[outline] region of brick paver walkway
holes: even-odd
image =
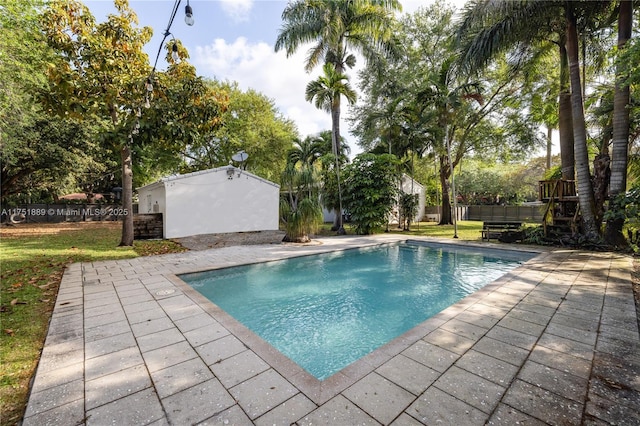
[[[382,235],[373,237],[349,237],[318,240],[320,244],[302,246],[288,245],[241,246],[127,260],[74,264],[65,271],[23,425],[205,425],[277,425],[435,424],[464,425],[563,424],[640,424],[640,341],[631,281],[632,259],[624,255],[566,250],[545,251],[521,267],[456,304],[321,383],[176,278],[176,274],[401,240],[402,236]]]

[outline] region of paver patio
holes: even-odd
[[[632,258],[619,254],[563,250],[543,251],[533,259],[356,362],[321,383],[174,276],[183,273],[403,240],[407,237],[386,234],[370,237],[351,236],[316,240],[316,244],[239,246],[151,257],[70,265],[64,274],[24,420],[24,425],[185,425],[189,424],[326,425],[384,424],[401,425],[440,424],[471,425],[556,424],[561,425],[640,424],[640,338],[631,282]],[[498,247],[485,242],[481,247]]]

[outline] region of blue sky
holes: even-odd
[[[189,0],[195,20],[195,26],[186,26],[183,12],[188,1],[182,0],[170,31],[175,38],[180,40],[190,53],[190,63],[195,64],[198,75],[223,80],[237,81],[242,89],[252,88],[272,99],[282,114],[295,122],[302,137],[332,128],[330,116],[304,100],[304,91],[308,82],[316,78],[320,73],[319,67],[308,74],[304,70],[304,61],[307,49],[303,48],[288,58],[284,52],[274,53],[274,43],[281,25],[281,14],[287,2],[283,0]],[[154,31],[153,39],[146,47],[146,51],[153,62],[168,24],[175,0],[129,0],[131,7],[138,16],[140,26],[151,26]],[[104,21],[109,13],[115,12],[112,0],[84,0],[98,21]],[[341,130],[352,150],[352,154],[359,152],[354,139],[348,132],[348,124],[343,120],[349,112],[343,107]],[[433,0],[406,0],[402,2],[404,12],[411,12],[423,5],[432,4]],[[356,72],[361,64],[349,72],[352,86],[357,87]],[[162,52],[157,68],[162,69],[166,66]],[[459,7],[465,0],[449,0]]]

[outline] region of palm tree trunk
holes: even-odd
[[[440,181],[442,189],[442,210],[439,225],[448,225],[453,224],[450,197],[449,182],[450,170],[451,170],[448,159],[446,154],[440,156]]]
[[[571,105],[571,98],[567,54],[565,44],[565,36],[561,34],[560,41],[560,89],[558,113],[559,117],[559,132],[561,159],[561,164],[562,178],[566,180],[575,180],[574,157],[574,148],[573,125]]]
[[[546,158],[546,170],[548,170],[551,168],[552,146],[552,132],[553,130],[551,126],[547,126],[547,137]]]
[[[567,4],[566,9],[566,27],[567,41],[566,46],[569,65],[571,88],[571,100],[574,140],[574,152],[576,164],[578,195],[582,217],[583,233],[590,239],[597,239],[599,232],[595,217],[595,205],[589,165],[586,135],[586,126],[584,114],[579,60],[578,55],[578,34],[576,24],[576,18],[574,14],[572,4]]]
[[[124,214],[122,228],[122,234],[120,246],[132,246],[134,241],[133,220],[133,205],[132,201],[133,189],[133,183],[132,179],[133,175],[132,164],[132,155],[130,146],[126,143],[121,150],[122,172],[122,205]]]
[[[626,191],[626,181],[628,161],[629,137],[629,114],[630,92],[629,86],[621,81],[621,76],[625,73],[627,65],[620,61],[616,69],[616,81],[614,97],[612,155],[610,186],[609,191],[610,199]],[[618,20],[618,52],[622,51],[631,37],[632,29],[632,1],[621,1]],[[613,220],[608,220],[606,224],[605,238],[608,243],[619,247],[627,244],[622,231],[624,219],[620,218]]]
[[[337,180],[339,205],[335,211],[336,215],[334,222],[334,227],[339,233],[343,233],[344,231],[342,220],[342,200],[340,176],[340,155],[341,151],[340,140],[340,127],[339,123],[340,117],[340,96],[337,96],[333,101],[331,114],[332,122],[332,147],[335,158],[335,163]]]

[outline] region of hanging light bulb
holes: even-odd
[[[147,78],[147,80],[145,86],[145,87],[148,92],[152,92],[153,90],[153,85],[150,78]]]
[[[147,95],[145,98],[145,102],[144,107],[147,109],[149,109],[151,105],[150,104],[149,98]]]
[[[138,106],[136,113],[136,117],[140,118],[142,115],[141,109]]]
[[[185,23],[189,26],[193,26],[195,22],[194,18],[193,17],[193,11],[191,6],[190,6],[188,0],[185,9]]]
[[[172,52],[171,56],[174,61],[177,62],[180,60],[180,57],[178,53],[178,49],[177,42],[174,42],[172,48]]]

